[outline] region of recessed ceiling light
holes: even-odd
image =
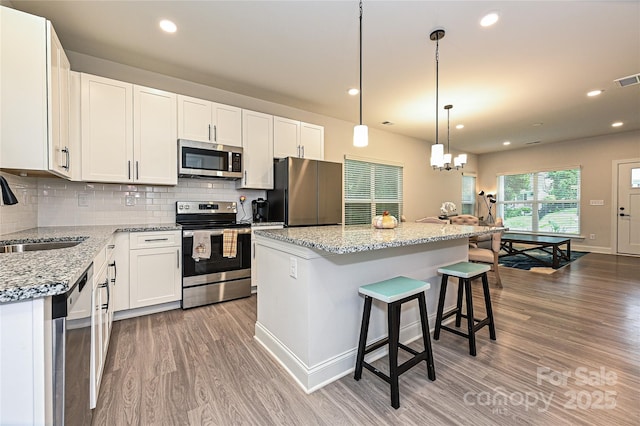
[[[504,141],[503,144],[505,146],[507,146],[511,144],[511,142],[509,141]]]
[[[384,121],[380,124],[387,125],[392,125],[395,123],[388,121]]]
[[[623,122],[615,122],[610,126],[615,127],[619,127],[623,126]]]
[[[499,20],[499,16],[497,12],[491,12],[486,15],[482,18],[480,22],[481,26],[486,27],[488,27],[493,25]]]
[[[587,93],[587,96],[592,97],[600,95],[602,92],[603,94],[603,90],[597,89],[599,90],[593,90]]]
[[[457,124],[456,127],[456,129],[462,129],[464,128],[464,124]]]
[[[162,30],[169,33],[174,33],[178,30],[176,24],[169,20],[164,19],[160,21],[159,25]]]
[[[358,94],[359,93],[359,89],[355,88],[351,88],[348,90],[348,94],[352,96],[354,96]]]

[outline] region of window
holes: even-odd
[[[461,213],[463,214],[476,215],[475,209],[476,203],[476,177],[473,175],[462,175],[462,206]]]
[[[351,159],[345,159],[345,225],[370,224],[374,216],[379,215],[386,211],[400,220],[402,213],[403,168],[399,166]]]
[[[574,234],[580,234],[580,168],[562,170],[544,171],[498,176],[498,216],[503,218],[505,225],[513,231],[526,231],[543,233]]]

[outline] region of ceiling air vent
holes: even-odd
[[[624,87],[637,84],[640,84],[640,74],[635,74],[637,75],[633,75],[614,80],[615,84],[619,87]]]

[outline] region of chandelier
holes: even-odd
[[[443,38],[445,34],[444,29],[436,29],[430,35],[430,39],[436,42],[436,102],[436,118],[435,143],[431,147],[431,154],[430,163],[433,169],[446,170],[458,169],[465,166],[467,159],[467,154],[461,154],[452,159],[452,155],[449,148],[449,112],[453,105],[447,105],[444,107],[447,111],[448,122],[447,126],[448,130],[447,141],[447,153],[444,152],[444,145],[439,142],[439,123],[438,116],[439,94],[439,40]]]

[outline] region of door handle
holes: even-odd
[[[176,250],[177,258],[176,256],[177,260],[177,269],[181,268],[180,267],[180,250],[178,250],[180,249]]]
[[[128,176],[128,180],[132,179],[131,178],[131,161],[129,161],[127,162]]]
[[[60,166],[62,167],[62,168],[68,171],[69,169],[70,158],[69,151],[68,147],[65,147],[60,151],[65,154],[65,164]]]
[[[103,304],[101,309],[108,310],[110,301],[110,291],[108,283],[108,280],[105,280],[105,282],[101,284],[100,285],[101,288],[106,288],[107,292],[107,300],[106,304]]]
[[[168,241],[168,238],[166,237],[164,238],[152,238],[143,240],[146,242],[161,241]]]
[[[214,132],[214,141],[218,142],[217,141],[217,125],[215,125],[213,126]]]
[[[304,150],[304,146],[301,146],[301,151],[302,153],[301,157],[303,158],[305,157]]]
[[[136,175],[135,179],[138,180],[139,180],[139,161],[136,161],[135,163]]]
[[[116,262],[114,259],[114,262],[108,266],[115,268],[114,269],[114,276],[111,280],[114,284],[116,283],[117,273],[117,269]]]
[[[211,141],[211,126],[209,123],[208,128],[208,140]]]
[[[622,213],[620,213],[619,216],[622,217],[631,217],[631,215]]]

